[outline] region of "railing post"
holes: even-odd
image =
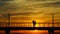
[[[44,26],[45,28],[45,24],[44,22]]]
[[[8,14],[8,20],[7,27],[10,27],[10,14]]]
[[[50,28],[48,31],[49,34],[54,34],[54,28]]]
[[[10,28],[9,30],[10,24],[10,14],[8,14],[8,22],[7,24],[6,22],[7,26],[5,30],[5,33],[8,34],[10,34]]]
[[[54,14],[51,13],[52,17],[52,29],[51,27],[48,31],[49,34],[54,34],[54,27],[53,29],[54,25]]]
[[[52,17],[52,27],[54,27],[54,14],[51,13]]]

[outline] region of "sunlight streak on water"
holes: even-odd
[[[48,34],[48,30],[12,30],[11,29],[10,34]],[[55,32],[54,30],[55,34],[60,34],[60,30],[55,30]],[[0,29],[0,34],[5,34],[5,32],[1,30]]]

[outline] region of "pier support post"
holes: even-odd
[[[52,28],[48,30],[48,33],[50,34],[54,34],[54,28]]]
[[[10,29],[7,28],[5,31],[6,34],[10,34]]]

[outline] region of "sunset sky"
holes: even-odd
[[[6,14],[11,14],[11,22],[31,22],[32,20],[36,20],[38,22],[48,22],[52,20],[52,15],[49,13],[53,13],[55,18],[54,17],[55,22],[60,22],[60,0],[0,0],[0,21],[7,21],[8,19],[8,15]],[[18,17],[18,18],[17,19],[17,17]]]

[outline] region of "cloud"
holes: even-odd
[[[6,3],[1,3],[0,1],[0,6],[2,6]]]
[[[19,13],[19,12],[39,12],[39,8],[41,10],[42,7],[44,9],[45,7],[49,7],[50,8],[50,7],[54,7],[55,8],[55,7],[59,7],[59,4],[58,4],[59,2],[53,2],[52,1],[51,2],[46,0],[25,0],[25,3],[24,0],[14,0],[14,1],[11,1],[9,0],[10,2],[8,2],[8,0],[6,0],[6,2],[4,2],[2,1],[2,3],[0,2],[0,6],[1,8],[0,8],[1,10],[0,11],[1,11],[1,13]],[[27,2],[27,1],[30,1],[30,2]],[[34,1],[34,2],[31,2],[31,1]],[[39,1],[38,3],[37,1]],[[5,1],[5,0],[4,0]],[[22,1],[22,2],[21,2]],[[42,1],[42,2],[41,2]],[[47,2],[46,1],[47,1]],[[43,11],[43,10],[42,11]]]
[[[21,15],[25,16],[23,15],[29,15],[33,13],[31,12],[23,12],[19,13],[14,13],[10,15],[12,16]]]
[[[0,0],[1,1],[14,1],[12,0]]]
[[[42,16],[43,17],[49,14],[49,13],[53,13],[59,16],[55,18],[57,18],[59,17],[60,14],[57,13],[60,13],[60,1],[59,0],[53,1],[51,0],[51,1],[50,0],[48,1],[48,0],[0,0],[0,14],[2,14],[2,18],[4,18],[5,19],[6,18],[7,19],[8,18],[8,15],[3,15],[3,14],[7,14],[10,13],[12,16],[17,16],[18,15],[18,16],[22,16],[23,17],[23,16],[32,16],[32,17],[35,17],[38,16],[41,17]],[[48,13],[48,14],[45,13]],[[41,15],[41,16],[40,15]],[[47,17],[46,18],[47,18]]]
[[[29,1],[33,1],[37,2],[42,1],[47,1],[45,0],[26,0]]]
[[[60,7],[60,2],[55,2],[51,3],[48,3],[44,6],[49,7]]]
[[[37,3],[30,5],[30,7],[41,8],[48,7],[52,7],[50,8],[55,7],[53,8],[57,7],[60,7],[60,2],[52,2],[48,3],[50,2],[46,3],[47,2],[43,3],[45,2],[41,3]]]

